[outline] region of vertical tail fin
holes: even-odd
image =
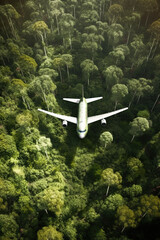
[[[84,86],[82,84],[82,100],[84,97]]]

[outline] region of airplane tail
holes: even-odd
[[[74,103],[79,103],[80,101],[80,99],[68,98],[63,98],[63,100]],[[82,98],[84,98],[84,88],[82,84]]]
[[[84,86],[82,84],[82,100],[84,97]]]
[[[77,105],[80,101],[80,99],[70,98],[63,98],[63,100],[74,103],[77,103]],[[97,97],[93,98],[86,98],[86,102],[89,103],[102,99],[104,97]],[[82,84],[82,100],[84,97],[84,87]]]

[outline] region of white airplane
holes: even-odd
[[[78,135],[82,140],[87,135],[88,129],[88,124],[95,122],[100,120],[102,125],[105,125],[106,123],[106,118],[119,113],[128,109],[128,107],[122,109],[107,113],[99,115],[88,117],[88,108],[87,104],[101,99],[104,97],[86,98],[85,100],[83,89],[82,90],[82,98],[80,99],[67,98],[63,98],[63,100],[79,104],[78,115],[78,117],[67,116],[58,114],[44,110],[40,109],[37,109],[42,112],[57,118],[61,119],[63,127],[67,127],[68,123],[69,122],[73,123],[77,125],[77,131]]]

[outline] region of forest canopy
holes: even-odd
[[[45,240],[49,239],[58,240],[154,240],[160,238],[159,224],[160,220],[160,91],[160,2],[155,0],[6,0],[0,0],[0,136],[0,240]],[[75,125],[70,124],[64,129],[60,120],[39,112],[38,108],[66,115],[77,116],[77,109],[75,105],[63,102],[62,97],[81,98],[81,87],[84,86],[85,97],[89,98],[103,96],[103,100],[93,103],[89,107],[89,116],[101,114],[122,108],[128,107],[127,111],[107,119],[107,125],[103,128],[99,122],[90,125],[87,137],[82,140],[77,137]]]

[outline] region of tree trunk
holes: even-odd
[[[17,40],[17,35],[14,27],[13,22],[11,18],[8,18],[8,20],[9,20],[12,33],[16,40]]]
[[[135,91],[130,102],[129,103],[128,109],[129,108],[130,108],[131,105],[134,99],[136,92],[137,91]]]
[[[152,107],[151,112],[152,112],[157,103],[160,96],[160,94],[158,94],[158,95],[155,102],[154,103]]]
[[[66,63],[67,73],[68,79],[69,81],[69,69],[67,64]]]
[[[48,214],[47,208],[46,210],[45,208],[45,212]]]
[[[116,110],[118,102],[116,100],[114,110]]]
[[[146,28],[149,18],[149,14],[148,12],[147,17],[145,22],[145,26]]]
[[[155,39],[153,39],[152,45],[151,45],[148,56],[147,57],[147,63],[148,61],[150,56],[153,48],[154,47]]]
[[[130,37],[132,26],[133,25],[130,25],[128,34],[127,39],[126,45],[128,45]]]
[[[148,211],[147,211],[142,215],[141,220],[145,217]]]
[[[134,141],[135,135],[133,135],[131,141],[132,143],[133,139]]]
[[[88,87],[90,82],[89,80],[89,76],[88,78]]]
[[[139,30],[141,22],[141,17],[139,20],[138,27]]]
[[[7,38],[9,38],[9,36],[4,23],[2,18],[0,18],[3,26],[4,32],[5,33]]]
[[[49,159],[47,151],[45,149],[45,153],[48,160]]]
[[[73,6],[73,17],[76,18],[76,8],[77,7]]]
[[[27,110],[27,106],[24,96],[22,94],[22,99],[24,104]]]
[[[106,198],[108,195],[110,186],[108,185],[106,193]]]
[[[141,95],[139,95],[137,101],[138,104],[141,97]]]
[[[2,61],[4,66],[6,66],[3,56],[2,57]]]
[[[42,87],[40,86],[43,96],[44,99],[43,99],[47,106],[47,110],[49,111],[49,107],[48,106],[46,97],[45,92],[44,92]]]
[[[121,233],[123,233],[126,227],[124,226],[121,231]]]
[[[40,34],[42,41],[42,43],[44,51],[45,56],[47,57],[47,53],[44,40],[43,34]]]
[[[151,58],[152,60],[155,55],[155,53],[159,45],[159,40],[156,41],[158,42],[156,42],[153,50],[152,53],[152,54]]]
[[[61,82],[62,84],[63,81],[61,69],[59,66],[59,71]]]
[[[99,19],[101,22],[102,9],[101,3],[100,1],[99,10]]]
[[[58,20],[57,15],[56,16],[55,14],[57,27],[58,35],[60,35],[59,24]]]
[[[70,48],[72,51],[72,38],[70,32],[69,34],[69,40]]]

